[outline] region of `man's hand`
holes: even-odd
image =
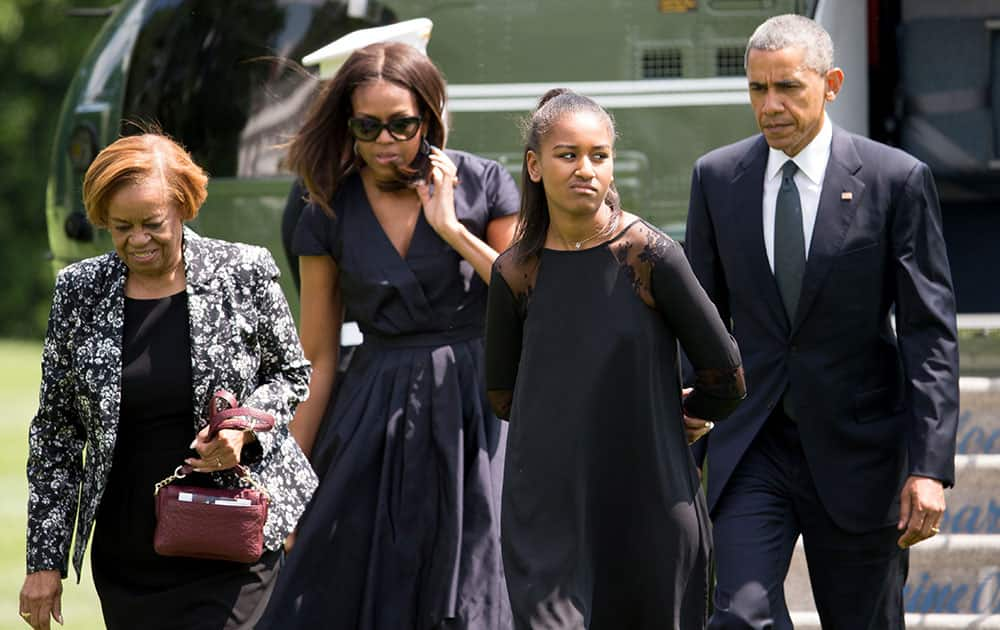
[[[903,532],[897,543],[899,547],[905,549],[939,533],[939,523],[946,507],[943,486],[939,480],[911,475],[906,481],[901,492],[901,501],[900,518],[897,529]]]
[[[692,444],[707,434],[714,426],[713,421],[706,421],[698,418],[694,418],[684,415],[685,430],[687,437],[688,445]]]
[[[707,421],[699,418],[695,418],[684,415],[684,423],[688,444],[692,444],[705,435],[714,427],[713,421]],[[686,388],[682,390],[682,398],[686,398],[693,390],[693,388]]]
[[[286,555],[290,553],[295,544],[297,535],[297,530],[291,531],[283,542],[284,551]]]

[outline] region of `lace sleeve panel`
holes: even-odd
[[[522,262],[515,259],[509,250],[496,259],[492,270],[487,310],[486,339],[486,376],[488,397],[495,414],[500,418],[509,419],[520,358],[524,320],[537,275],[537,259]]]
[[[694,275],[680,245],[644,221],[637,221],[616,244],[616,255],[639,298],[650,307],[656,309],[681,344],[695,370],[694,392],[685,400],[685,412],[694,417],[716,420],[726,417],[745,396],[746,391],[738,347],[723,323],[717,310]]]
[[[637,296],[649,307],[656,309],[651,284],[653,261],[663,256],[663,252],[669,239],[644,221],[638,220],[625,229],[625,233],[611,244],[612,251],[630,282]]]
[[[539,263],[539,258],[534,256],[522,261],[517,260],[512,249],[501,254],[496,260],[494,268],[502,277],[506,285],[509,289],[516,303],[518,310],[523,320],[535,286]]]

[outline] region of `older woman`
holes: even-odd
[[[249,628],[258,620],[280,565],[282,541],[290,533],[316,486],[316,477],[287,428],[296,405],[306,397],[310,371],[279,285],[275,263],[265,249],[199,237],[183,224],[195,217],[206,196],[207,177],[184,150],[165,136],[149,134],[121,138],[99,154],[84,177],[84,198],[89,221],[110,231],[116,251],[71,265],[58,275],[44,348],[40,406],[29,430],[27,574],[20,596],[20,616],[34,628],[48,628],[50,615],[61,623],[61,579],[66,576],[75,514],[77,518],[73,564],[78,574],[93,526],[92,570],[108,628]],[[272,501],[264,532],[265,553],[253,564],[159,556],[153,549],[154,513],[152,486],[184,461],[201,474],[190,476],[184,483],[236,488],[236,464],[245,464],[269,491]],[[226,429],[209,440],[205,412],[211,394],[221,388],[234,393],[242,405],[259,408],[276,417],[275,429],[262,435]]]

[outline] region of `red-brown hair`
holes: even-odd
[[[194,162],[189,153],[167,136],[156,133],[144,133],[140,135],[122,137],[106,147],[97,155],[85,174],[83,185],[83,199],[88,219],[95,227],[108,228],[108,208],[111,197],[124,186],[154,180],[161,180],[169,194],[177,201],[181,220],[185,222],[195,218],[207,195],[208,178],[203,169]]]
[[[445,81],[439,70],[427,56],[408,44],[393,42],[372,44],[352,53],[334,76],[322,86],[311,107],[301,128],[289,144],[288,167],[302,178],[309,192],[309,201],[318,205],[332,216],[333,211],[329,203],[344,178],[361,167],[362,163],[353,150],[354,139],[346,124],[353,113],[352,96],[355,89],[363,84],[384,80],[406,89],[413,94],[427,130],[424,138],[432,145],[445,148],[446,129],[443,117],[446,100]],[[404,179],[411,175],[405,167],[399,167],[401,187],[405,187]]]

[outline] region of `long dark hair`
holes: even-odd
[[[410,45],[401,43],[376,43],[358,50],[351,54],[332,79],[326,82],[313,102],[302,126],[289,144],[288,167],[302,178],[308,190],[309,201],[318,205],[333,217],[330,201],[345,177],[361,168],[363,163],[354,151],[354,140],[346,124],[352,113],[352,94],[357,87],[366,83],[384,80],[409,90],[416,98],[420,114],[428,128],[424,140],[443,149],[446,138],[446,128],[443,117],[446,100],[445,81],[439,70],[428,57]],[[397,183],[390,189],[401,189],[407,186],[418,172],[410,166],[397,166]]]
[[[616,133],[613,118],[606,110],[590,98],[564,88],[556,88],[548,91],[542,96],[534,112],[521,122],[523,140],[525,145],[522,169],[522,189],[521,204],[512,247],[517,260],[521,262],[540,253],[544,246],[550,221],[548,205],[543,182],[533,182],[529,175],[527,163],[528,150],[539,154],[542,141],[563,116],[580,112],[589,112],[604,118],[614,140]],[[612,182],[604,200],[612,210],[612,220],[608,224],[607,230],[613,230],[621,211],[619,195]]]

